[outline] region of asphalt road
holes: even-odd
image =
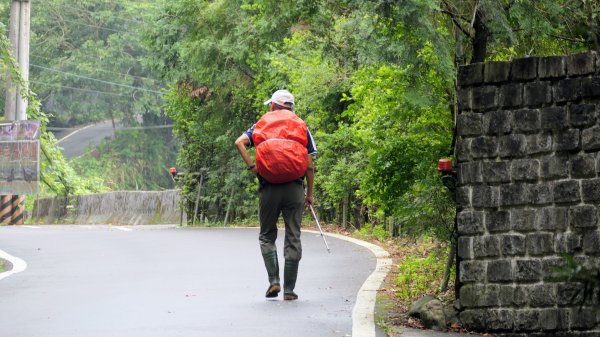
[[[113,136],[114,130],[111,121],[105,121],[80,128],[68,133],[63,132],[57,135],[59,137],[58,145],[63,148],[62,154],[67,158],[74,158],[83,155],[88,150],[97,146],[105,138]]]
[[[328,238],[332,253],[328,254],[319,235],[303,232],[304,257],[301,262],[296,290],[299,295],[299,301],[268,300],[264,298],[267,280],[259,250],[257,229],[199,229],[147,227],[75,226],[22,226],[18,227],[0,227],[0,250],[24,260],[28,267],[22,272],[0,279],[0,336],[21,337],[181,337],[193,336],[300,337],[352,336],[352,313],[358,290],[375,268],[376,259],[368,249],[336,238]],[[283,236],[281,231],[278,246],[281,251]],[[378,330],[377,336],[386,336]]]

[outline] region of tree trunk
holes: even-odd
[[[473,28],[475,32],[473,40],[473,54],[472,58],[471,63],[484,62],[487,56],[487,46],[490,35],[490,32],[486,24],[485,14],[482,10],[480,6],[476,6],[476,10],[473,24]]]
[[[446,265],[442,282],[440,289],[440,292],[443,293],[447,290],[450,277],[451,273],[452,266],[454,263],[456,248],[456,246],[455,239],[452,239],[450,243],[450,249],[446,264]]]
[[[227,208],[224,220],[224,228],[227,224],[228,219],[230,212],[230,210],[232,202],[234,195],[234,187],[232,187],[229,200],[227,206]]]
[[[344,197],[342,211],[342,227],[345,229],[349,228],[348,227],[348,221],[347,216],[348,214],[349,198],[347,193]]]

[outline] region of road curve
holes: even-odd
[[[375,269],[378,261],[369,249],[337,238],[327,237],[333,253],[327,254],[321,238],[313,233],[303,232],[304,253],[296,289],[300,297],[298,301],[267,300],[263,297],[267,282],[258,246],[258,229],[237,229],[83,226],[49,226],[21,227],[0,227],[0,249],[24,260],[28,269],[0,280],[0,336],[23,337],[151,337],[198,336],[297,337],[352,336],[352,312],[357,300],[356,296],[364,282]],[[282,232],[277,245],[282,246]],[[376,336],[386,336],[378,330]]]

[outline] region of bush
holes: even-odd
[[[440,294],[440,287],[444,274],[448,253],[448,249],[439,245],[439,243],[432,241],[419,240],[413,247],[417,249],[407,253],[398,266],[398,274],[395,279],[395,283],[397,286],[396,294],[399,299],[405,303],[409,303],[425,295],[435,295],[443,297],[449,297],[453,294]],[[413,248],[407,245],[404,249],[409,250]],[[450,279],[453,280],[452,274]],[[451,291],[446,293],[453,293]]]

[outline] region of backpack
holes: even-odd
[[[291,111],[287,110],[274,110],[266,113],[256,124],[252,135],[252,139],[256,149],[256,166],[259,174],[267,181],[274,184],[290,182],[301,178],[304,176],[308,166],[307,152],[308,136],[308,129],[304,121]]]

